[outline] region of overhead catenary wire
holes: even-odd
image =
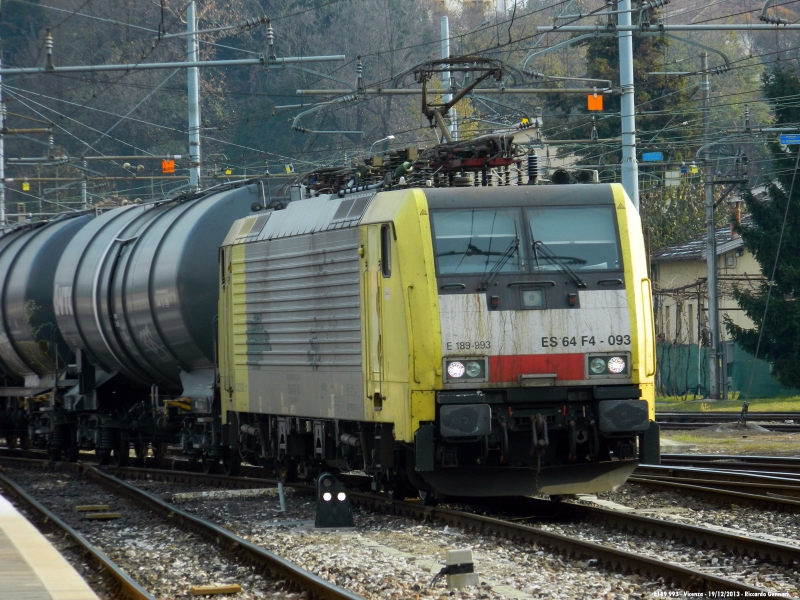
[[[263,152],[263,150],[255,149],[254,150],[251,146],[249,149],[250,151],[254,151]],[[526,15],[517,15],[517,19],[519,19],[525,16]],[[231,123],[236,123],[236,121],[232,121]],[[453,37],[457,37],[457,33],[456,35],[452,36]],[[490,25],[493,27],[494,25],[495,24]],[[247,145],[242,145],[243,147]]]

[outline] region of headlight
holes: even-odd
[[[605,371],[606,367],[606,363],[604,359],[598,357],[590,360],[590,368],[593,373],[597,374],[601,374]]]
[[[472,361],[466,364],[466,375],[471,378],[479,377],[481,375],[482,367],[481,363],[476,362]]]
[[[626,360],[622,357],[616,356],[609,359],[607,364],[609,372],[616,374],[624,373],[626,369]]]
[[[592,355],[587,358],[587,377],[612,377],[627,376],[629,373],[629,354],[610,354],[608,355]]]
[[[488,381],[488,362],[487,358],[465,357],[460,358],[450,358],[444,360],[445,383],[477,382],[483,382]]]
[[[466,371],[463,362],[455,361],[448,364],[447,371],[449,377],[455,379],[463,377]]]

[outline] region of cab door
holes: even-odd
[[[233,400],[233,378],[235,369],[233,347],[233,328],[232,259],[233,246],[223,246],[219,252],[219,283],[220,287],[217,326],[217,358],[220,377],[220,385],[221,397],[226,404]]]
[[[366,384],[367,396],[372,398],[374,410],[381,410],[383,397],[382,392],[382,363],[383,359],[382,344],[382,308],[381,245],[381,225],[371,225],[367,227],[366,259],[363,274],[364,279],[363,286],[365,297],[365,332],[366,342],[367,380]]]

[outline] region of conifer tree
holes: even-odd
[[[775,139],[768,144],[772,162],[771,180],[767,185],[768,199],[760,202],[749,189],[744,193],[744,202],[751,217],[749,225],[738,226],[745,245],[753,254],[766,280],[753,291],[735,288],[734,297],[754,324],[754,328],[744,328],[733,323],[729,317],[725,317],[725,325],[731,337],[749,352],[772,363],[774,377],[785,386],[800,387],[800,303],[796,300],[800,290],[800,177],[796,177],[800,147],[796,145],[781,147]],[[793,68],[779,64],[763,74],[763,91],[774,107],[776,124],[796,126],[800,121],[800,107],[796,101],[800,96],[800,78]]]

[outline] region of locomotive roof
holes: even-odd
[[[544,185],[524,186],[433,188],[424,190],[430,208],[474,208],[490,206],[513,206],[562,205],[599,205],[613,204],[614,198],[611,184],[572,184],[568,185]]]
[[[293,236],[356,226],[360,223],[373,198],[377,195],[375,189],[341,196],[326,195],[290,202],[284,209],[259,212],[237,221],[228,234],[222,245],[228,245]],[[581,205],[613,205],[614,199],[612,184],[575,184],[571,185],[483,187],[477,188],[420,188],[425,194],[430,208],[468,208],[496,206]]]

